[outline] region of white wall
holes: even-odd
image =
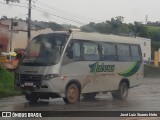
[[[19,30],[18,31],[20,30],[21,31],[27,31],[28,27],[28,25],[26,21],[22,20],[13,20],[13,22],[17,22],[19,24],[17,26],[13,26],[13,31]],[[9,25],[9,30],[11,30],[11,19],[6,19],[4,20],[0,20],[0,23],[5,25]],[[35,26],[31,26],[32,29],[35,29]]]
[[[148,39],[137,37],[137,40],[138,38],[141,46],[143,59],[144,61],[148,61],[150,59],[151,61],[151,41],[152,40]]]

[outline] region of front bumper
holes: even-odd
[[[43,80],[43,75],[26,75],[22,74],[20,75],[16,75],[15,78],[15,87],[19,89],[19,88],[23,91],[27,91],[41,93],[55,93],[59,95],[60,96],[64,96],[64,94],[60,88],[59,89],[55,83],[53,86],[53,81],[58,80],[59,82],[59,78],[57,78],[59,77],[48,80]]]

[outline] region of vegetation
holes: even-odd
[[[12,2],[16,2],[19,3],[21,1],[19,0],[3,0],[7,2],[6,3]]]
[[[49,22],[37,21],[33,21],[31,22],[33,25],[33,27],[34,25],[37,30],[43,29],[50,28],[54,31],[64,30],[67,29],[74,28],[78,28],[78,27],[71,25],[64,24],[62,25],[58,24],[54,22]]]
[[[97,24],[93,22],[90,23],[86,25],[81,27],[81,30],[87,32],[98,32],[106,34],[108,34],[123,35],[128,36],[136,36],[134,37],[138,36],[142,37],[149,38],[149,33],[148,28],[141,23],[139,22],[134,22],[134,24],[130,23],[129,24],[123,23],[124,19],[125,18],[121,16],[117,16],[117,17],[110,19],[112,20],[107,20],[106,22],[98,23]]]
[[[160,71],[160,67],[156,67],[149,65],[144,65],[144,77],[156,78],[160,78],[160,73],[159,75]]]
[[[22,93],[20,91],[16,91],[14,88],[14,74],[2,68],[2,65],[0,68],[0,98],[5,97],[17,95],[19,95]]]

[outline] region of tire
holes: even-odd
[[[113,98],[116,99],[120,98],[119,97],[118,94],[118,90],[114,91],[111,92]]]
[[[39,99],[39,97],[38,97],[34,94],[25,94],[25,96],[26,100],[27,100],[31,103],[37,103]]]
[[[97,94],[98,93],[87,93],[83,94],[84,99],[91,100],[89,99],[94,99]]]
[[[74,104],[80,101],[80,91],[77,84],[73,83],[72,83],[69,85],[68,86],[66,90],[66,97],[64,98],[63,99],[65,103]]]
[[[69,103],[68,102],[67,98],[63,98],[63,100],[65,103]]]
[[[112,97],[116,99],[126,99],[128,95],[128,85],[124,82],[122,82],[119,87],[118,90],[112,92]]]

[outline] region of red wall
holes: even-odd
[[[8,46],[8,37],[3,34],[0,33],[0,43],[2,46],[2,50],[3,52],[7,52]]]

